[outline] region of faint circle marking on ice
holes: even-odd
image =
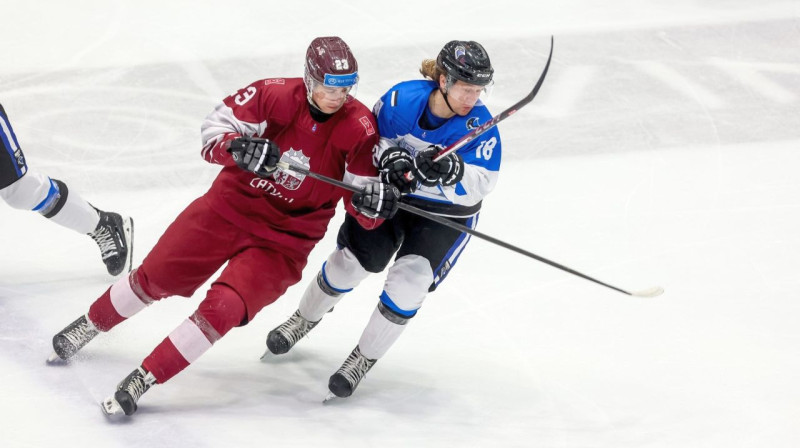
[[[115,170],[128,171],[130,165],[139,166],[146,165],[153,169],[169,171],[186,167],[196,167],[196,159],[192,157],[172,157],[169,164],[160,163],[166,150],[176,154],[175,148],[184,146],[188,149],[199,146],[199,138],[196,134],[190,135],[180,130],[197,129],[197,121],[183,115],[137,107],[88,107],[82,108],[47,109],[29,119],[35,121],[55,121],[57,128],[51,140],[60,150],[52,152],[50,156],[62,155],[65,161],[69,162],[79,157],[83,165],[103,165],[104,170],[111,171]],[[69,132],[86,126],[90,127],[79,132]],[[66,130],[60,133],[59,128]]]
[[[50,141],[55,147],[48,155],[55,162],[68,164],[79,159],[84,167],[101,166],[105,172],[126,172],[133,166],[144,166],[156,171],[171,171],[198,167],[194,155],[200,151],[199,127],[202,121],[202,112],[185,114],[172,112],[176,102],[188,101],[187,110],[210,110],[215,102],[204,96],[175,90],[116,86],[50,86],[18,89],[5,93],[3,97],[22,96],[33,102],[41,102],[44,106],[20,119],[21,123],[34,129],[43,127],[42,123],[47,123]],[[169,164],[162,164],[164,153],[180,154],[185,152],[187,157],[172,157]],[[47,96],[38,101],[34,96]],[[81,103],[91,105],[82,108]]]

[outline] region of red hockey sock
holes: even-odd
[[[117,312],[112,304],[110,296],[111,292],[111,288],[108,288],[91,306],[88,315],[89,319],[99,330],[104,332],[109,330],[126,319]]]

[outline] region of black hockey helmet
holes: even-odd
[[[489,85],[492,81],[493,73],[494,72],[488,54],[482,45],[474,41],[464,41],[454,40],[447,43],[440,52],[437,58],[437,63],[450,78],[476,85],[483,86]]]

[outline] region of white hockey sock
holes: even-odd
[[[298,308],[302,317],[311,322],[317,322],[348,292],[370,274],[361,265],[353,253],[348,248],[341,248],[334,251],[324,263],[320,272],[307,288]]]
[[[77,193],[70,191],[66,202],[60,211],[49,219],[56,223],[81,233],[86,234],[93,232],[99,223],[100,217],[97,211]]]
[[[363,355],[369,359],[377,360],[383,356],[395,342],[399,337],[407,325],[408,319],[398,318],[403,324],[394,323],[386,318],[381,311],[380,304],[374,311],[366,327],[363,332],[358,344]]]
[[[47,176],[33,169],[29,169],[27,174],[11,185],[1,190],[0,195],[11,207],[24,210],[35,210],[58,224],[84,234],[94,231],[99,221],[99,213],[75,191],[68,191],[67,186],[63,182],[51,179]],[[66,199],[63,204],[59,203],[65,195]],[[50,216],[54,209],[58,210]],[[61,187],[55,187],[60,183]]]
[[[301,316],[310,322],[317,322],[342,298],[344,294],[338,294],[333,296],[329,295],[323,291],[319,284],[318,275],[308,286],[298,306]]]

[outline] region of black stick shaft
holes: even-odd
[[[605,283],[560,264],[535,254],[531,252],[483,233],[477,231],[446,218],[426,211],[400,201],[399,208],[408,212],[418,215],[436,222],[448,227],[490,242],[546,264],[590,281],[628,295],[635,295],[630,292]],[[286,169],[303,174],[323,182],[331,184],[350,191],[356,193],[362,192],[362,189],[353,185],[311,171],[302,167],[284,162],[279,162],[278,165],[281,169]]]

